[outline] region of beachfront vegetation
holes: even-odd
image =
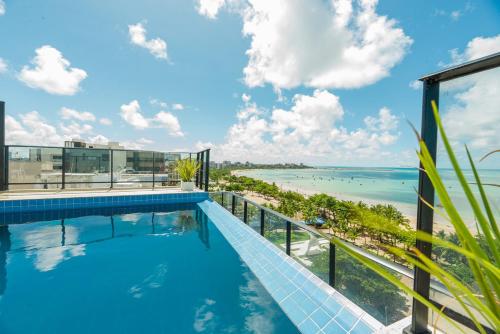
[[[415,237],[406,217],[392,205],[369,205],[365,203],[340,200],[332,196],[321,194],[306,196],[294,191],[282,191],[276,184],[272,184],[245,176],[238,176],[232,175],[230,170],[219,169],[211,173],[212,182],[210,187],[214,190],[222,190],[242,193],[247,192],[257,194],[267,201],[265,205],[287,216],[308,222],[313,222],[317,217],[321,217],[325,222],[323,228],[325,232],[356,244],[382,256],[387,255],[383,244],[402,247],[407,249],[414,244]],[[406,261],[402,261],[392,254],[391,259],[406,265]],[[386,230],[380,232],[376,227],[382,224],[386,226]]]

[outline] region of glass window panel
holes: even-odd
[[[499,148],[500,136],[498,129],[500,122],[500,114],[497,109],[500,104],[500,67],[490,70],[448,81],[440,84],[440,94],[439,109],[447,136],[455,152],[456,157],[477,200],[481,202],[480,196],[472,170],[465,149],[467,145],[490,203],[493,208],[500,207],[500,171],[500,154],[494,154],[481,161],[482,157],[488,153]],[[446,189],[457,210],[471,232],[490,254],[484,241],[478,234],[477,223],[469,203],[450,163],[443,144],[442,137],[438,135],[437,157],[436,163]],[[462,282],[471,288],[474,292],[480,293],[467,261],[463,256],[455,252],[434,245],[433,250],[434,259]],[[434,234],[443,239],[459,245],[459,241],[452,225],[445,217],[434,214]],[[465,315],[464,310],[451,298],[445,293],[432,291],[431,298],[457,312]],[[445,321],[438,321],[438,328],[445,331],[450,328]],[[437,193],[435,206],[442,211],[445,211]],[[431,313],[430,321],[436,320],[437,316]],[[498,210],[493,213],[498,216]]]
[[[291,256],[316,275],[322,279],[327,283],[329,283],[329,241],[318,234],[314,233],[302,228],[298,225],[292,224],[291,239]]]
[[[113,177],[114,187],[119,188],[129,188],[140,187],[145,188],[152,187],[153,177],[153,152],[141,151],[123,151],[115,150],[113,153]]]
[[[169,153],[155,152],[155,187],[162,187],[179,186],[180,180],[177,171],[175,170],[176,164],[178,160],[182,159],[183,155],[182,153]]]
[[[235,200],[235,208],[234,215],[240,219],[242,221],[244,221],[244,201],[242,198],[238,197],[236,197]]]
[[[284,250],[286,249],[286,221],[283,219],[273,214],[266,211],[265,215],[264,224],[264,237],[277,246]]]
[[[8,183],[26,183],[22,185],[10,185],[9,189],[56,189],[61,187],[62,179],[62,148],[23,147],[9,146],[8,151],[8,166],[9,170]]]
[[[262,210],[253,204],[249,203],[247,205],[247,221],[248,225],[252,228],[258,233],[260,234],[261,228],[260,218],[261,216],[261,211]]]
[[[106,149],[65,148],[65,176],[66,188],[110,188],[110,151]]]
[[[336,268],[335,272],[336,282],[335,288],[341,293],[385,325],[389,325],[410,315],[411,313],[411,298],[386,280],[338,247],[335,252],[336,256],[335,262]],[[400,277],[402,281],[411,285],[412,281],[407,278]]]

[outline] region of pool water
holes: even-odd
[[[0,225],[0,333],[246,333],[298,333],[296,328],[205,214],[194,203],[173,206],[139,207],[104,209],[88,211],[62,211],[43,216],[34,214],[23,217],[15,224]]]

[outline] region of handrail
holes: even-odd
[[[1,190],[8,190],[9,185],[42,185],[46,190],[48,185],[60,185],[59,189],[65,189],[65,185],[74,184],[109,184],[111,189],[115,185],[130,183],[137,183],[152,184],[153,189],[156,182],[164,182],[164,179],[158,179],[156,176],[155,164],[159,158],[167,156],[174,156],[182,158],[182,155],[189,155],[189,159],[192,159],[193,155],[205,154],[207,158],[203,173],[205,177],[205,182],[201,182],[200,187],[208,192],[209,168],[209,150],[205,150],[200,152],[167,152],[148,150],[135,150],[115,148],[66,147],[49,146],[33,145],[3,145],[5,158],[3,164],[0,164],[0,172],[3,176],[3,180],[1,183]],[[24,156],[20,158],[13,157],[9,157],[9,151],[12,152],[15,148],[26,149],[40,149],[59,150],[62,164],[60,173],[61,181],[38,181],[35,176],[32,182],[9,182],[9,162],[24,161]],[[68,158],[71,153],[78,150],[89,153],[88,156],[93,156],[91,152],[105,156],[109,155],[109,159],[104,160],[109,170],[104,172],[109,175],[109,180],[75,181],[66,181],[66,175],[72,174],[67,171]],[[114,152],[129,152],[146,153],[149,155],[140,161],[152,162],[152,166],[147,166],[144,171],[153,178],[152,179],[142,180],[114,180],[114,175],[116,172],[113,167]],[[168,182],[181,182],[178,177],[168,178]],[[163,162],[168,163],[178,160],[176,159],[165,159],[164,157]]]
[[[136,152],[153,153],[176,154],[195,154],[198,152],[180,151],[159,151],[149,150],[118,148],[101,148],[79,147],[73,147],[55,146],[33,145],[24,145],[10,144],[5,146],[5,148],[17,148],[15,147],[24,148],[36,148],[59,149],[71,149],[92,150],[96,150],[119,151],[125,151]]]
[[[384,267],[413,280],[414,278],[414,271],[400,264],[391,261],[374,254],[336,236],[331,236],[336,238],[344,245],[353,251],[363,256]],[[251,204],[264,211],[301,228],[320,237],[324,237],[321,233],[309,226],[292,218],[286,216],[272,209],[265,207],[234,192],[222,191],[216,191],[209,194],[229,194],[235,197],[243,200],[250,204]],[[433,280],[431,283],[431,288],[436,291],[440,292],[450,297],[454,296],[439,282]]]

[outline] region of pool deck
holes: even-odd
[[[190,192],[181,191],[180,187],[172,187],[170,188],[147,188],[149,189],[136,188],[122,189],[124,188],[112,189],[78,189],[56,190],[24,191],[18,190],[6,191],[0,192],[0,201],[5,200],[27,200],[38,199],[61,198],[93,197],[98,196],[116,196],[139,195],[153,195],[168,194],[191,193],[198,193],[203,191],[199,189],[195,189],[194,191]]]

